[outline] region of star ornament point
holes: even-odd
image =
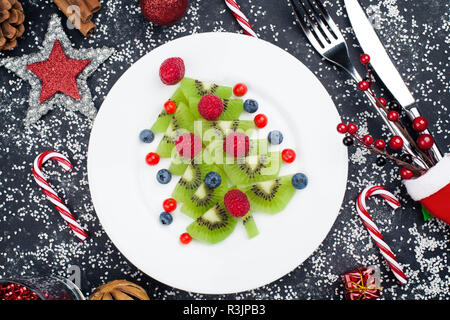
[[[75,50],[62,27],[60,18],[56,14],[51,17],[47,33],[43,42],[41,51],[20,57],[13,57],[2,60],[0,64],[30,83],[31,89],[29,99],[29,106],[25,120],[25,125],[33,124],[45,114],[56,107],[64,107],[72,111],[78,111],[92,120],[97,112],[93,102],[90,90],[87,84],[87,78],[113,53],[113,49],[108,48],[88,49]]]

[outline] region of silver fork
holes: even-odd
[[[330,16],[320,0],[289,0],[294,11],[301,28],[311,44],[319,54],[329,61],[339,66],[349,73],[357,84],[364,79],[362,77],[351,62],[347,45],[339,29]],[[386,113],[377,105],[378,101],[367,91],[364,92],[377,112],[394,135],[399,136],[403,139],[404,143],[403,149],[412,156],[414,162],[421,168],[428,168],[428,166],[417,154],[414,147],[405,136],[401,130],[392,122],[388,120]]]

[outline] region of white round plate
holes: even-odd
[[[306,67],[287,52],[268,42],[247,36],[229,33],[201,33],[177,39],[150,51],[125,72],[110,91],[99,111],[92,130],[88,153],[88,173],[90,189],[95,209],[102,225],[113,242],[128,260],[152,278],[178,289],[205,294],[225,294],[253,289],[270,283],[289,273],[309,257],[325,238],[336,218],[344,195],[347,178],[347,151],[335,129],[340,120],[337,110],[324,87]],[[240,82],[247,84],[249,90],[245,98],[255,98],[259,103],[259,112],[266,114],[269,120],[267,127],[258,131],[259,138],[266,137],[268,132],[275,129],[282,131],[284,138],[282,145],[273,149],[292,148],[298,153],[295,163],[283,165],[280,175],[303,171],[310,178],[307,189],[298,191],[285,210],[275,215],[255,213],[254,218],[261,234],[252,239],[248,239],[244,228],[240,222],[233,233],[221,243],[213,245],[194,240],[188,245],[181,245],[179,236],[192,221],[177,209],[174,213],[174,222],[166,227],[159,222],[163,199],[170,197],[178,178],[174,177],[168,185],[158,184],[156,174],[159,169],[168,168],[170,161],[166,160],[154,167],[146,164],[145,157],[148,152],[155,151],[162,134],[157,135],[153,144],[140,143],[138,136],[142,129],[149,128],[176,87],[163,85],[159,78],[159,68],[162,61],[173,56],[183,57],[186,67],[186,76],[230,86]],[[252,118],[249,113],[242,117]]]

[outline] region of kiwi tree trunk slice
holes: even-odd
[[[254,237],[258,235],[259,233],[259,231],[254,220],[254,218],[251,212],[241,218],[242,222],[247,233],[249,239]]]

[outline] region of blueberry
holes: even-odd
[[[204,181],[205,183],[208,188],[213,189],[217,187],[221,184],[221,176],[216,172],[208,172],[210,173],[206,174]]]
[[[291,181],[293,186],[297,189],[302,190],[300,189],[304,189],[307,185],[308,183],[308,179],[306,175],[302,173],[298,173],[293,176]]]
[[[145,143],[151,143],[154,139],[154,134],[151,130],[147,129],[145,129],[141,131],[139,135],[140,140]]]
[[[275,131],[271,131],[268,135],[268,139],[269,143],[273,145],[277,145],[281,144],[283,140],[283,136],[281,132],[277,130],[273,130]]]
[[[158,182],[162,184],[166,184],[170,182],[171,180],[172,175],[169,170],[165,169],[160,169],[157,174],[157,178]]]
[[[162,212],[160,215],[160,220],[163,225],[170,225],[172,223],[173,219],[172,215],[170,213],[166,212]]]
[[[244,103],[244,107],[245,111],[249,113],[253,113],[257,111],[259,105],[257,101],[252,99],[246,99]]]

